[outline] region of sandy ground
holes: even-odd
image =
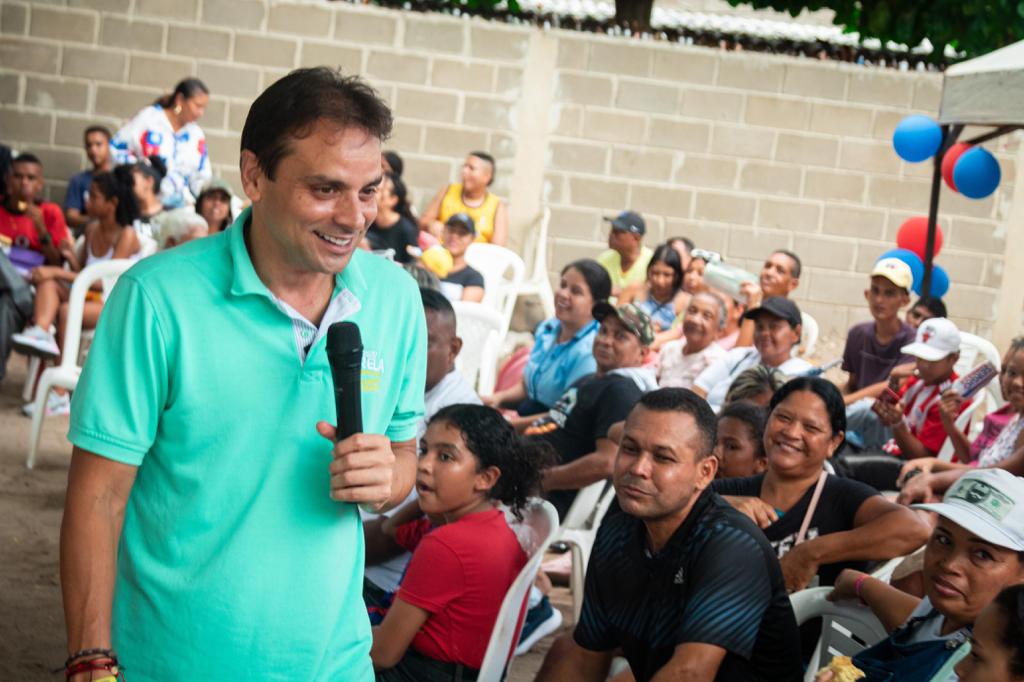
[[[0,655],[7,670],[17,673],[19,680],[52,682],[62,678],[49,672],[62,663],[66,655],[59,577],[59,533],[71,447],[66,438],[68,419],[54,417],[46,418],[35,470],[25,468],[31,420],[21,415],[21,392],[26,373],[25,358],[14,354],[8,365],[8,374],[0,388],[0,550]],[[515,660],[509,678],[510,682],[526,682],[533,678],[553,637],[547,637],[526,655]],[[556,589],[552,599],[568,619],[569,599],[566,589]]]

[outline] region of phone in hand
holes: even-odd
[[[879,414],[879,405],[894,405],[899,402],[899,395],[890,388],[886,387],[873,404],[871,409],[877,414]]]

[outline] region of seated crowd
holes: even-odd
[[[554,316],[539,323],[519,366],[493,394],[480,396],[455,367],[462,348],[454,303],[483,301],[486,280],[465,258],[471,243],[507,244],[508,206],[489,190],[497,171],[494,157],[475,150],[466,157],[459,180],[440,189],[419,217],[411,207],[399,155],[386,153],[376,216],[361,246],[404,265],[419,280],[428,329],[427,372],[416,486],[402,506],[386,515],[363,514],[367,564],[363,594],[373,629],[372,659],[380,680],[476,680],[503,597],[528,559],[510,526],[534,495],[544,496],[564,519],[581,490],[596,483],[613,487],[616,497],[600,525],[587,571],[580,622],[553,643],[537,680],[605,680],[615,666],[615,680],[799,680],[820,630],[796,622],[789,595],[812,586],[830,586],[830,600],[860,600],[892,634],[853,658],[870,679],[1023,680],[1024,595],[1024,339],[1015,340],[1004,356],[997,381],[1006,404],[988,414],[974,440],[958,418],[974,406],[955,371],[963,338],[940,300],[924,298],[910,306],[914,275],[903,261],[882,258],[867,276],[864,295],[871,319],[850,328],[841,359],[842,381],[833,384],[803,353],[805,316],[791,296],[800,284],[801,259],[786,249],[768,253],[759,274],[744,273],[683,236],[647,246],[644,216],[630,209],[608,218],[608,251],[562,266],[554,295]],[[241,204],[227,183],[211,176],[204,150],[190,173],[158,144],[127,149],[124,135],[91,125],[83,134],[90,169],[70,179],[63,208],[43,200],[43,164],[31,152],[7,157],[3,173],[0,237],[11,254],[0,256],[0,380],[11,349],[53,361],[61,357],[71,283],[86,266],[111,259],[132,259],[229,230]],[[152,106],[173,135],[196,123],[209,91],[192,78]],[[516,654],[558,629],[562,618],[546,597],[551,585],[542,572],[532,590]],[[82,326],[94,327],[104,304],[101,283],[87,294]],[[870,573],[886,561],[904,557],[900,579],[890,581]],[[48,414],[69,412],[68,395],[55,390],[46,406]],[[938,456],[948,440],[952,458]],[[828,670],[819,680],[842,679]]]

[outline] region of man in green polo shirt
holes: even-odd
[[[70,438],[74,445],[61,543],[62,584],[71,664],[110,670],[109,652],[79,653],[95,649],[113,649],[132,680],[372,680],[369,625],[362,599],[363,540],[356,502],[379,512],[406,498],[415,477],[415,430],[424,406],[426,336],[419,291],[400,268],[356,248],[376,214],[376,193],[381,180],[381,142],[391,131],[391,111],[365,83],[323,67],[295,71],[270,86],[252,105],[242,133],[241,178],[252,204],[227,231],[143,260],[121,278],[106,305],[72,405]],[[363,338],[362,397],[364,432],[333,444],[334,398],[324,342],[329,324],[343,319],[358,323]],[[71,677],[74,682],[103,674],[92,671]]]

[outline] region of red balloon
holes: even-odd
[[[955,184],[953,175],[955,166],[957,161],[961,155],[973,146],[966,142],[957,142],[948,149],[943,157],[941,168],[942,175],[948,187],[954,191],[960,193]]]
[[[928,220],[927,216],[918,216],[907,219],[901,226],[897,234],[897,247],[911,251],[918,255],[921,259],[925,261],[925,249],[927,240]],[[937,256],[941,250],[943,242],[943,234],[941,226],[937,225],[933,256]]]

